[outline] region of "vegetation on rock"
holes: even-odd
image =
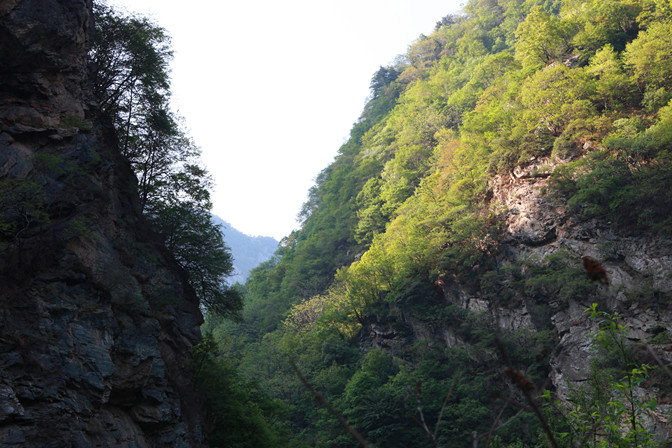
[[[544,446],[547,436],[522,391],[501,372],[508,363],[540,392],[549,373],[549,357],[559,341],[550,317],[572,303],[606,295],[582,273],[580,257],[567,247],[541,259],[514,259],[503,251],[507,242],[501,225],[510,211],[493,201],[491,179],[544,159],[551,165],[529,177],[549,178],[545,198],[566,204],[574,217],[609,222],[616,233],[649,232],[670,235],[670,130],[669,40],[672,9],[668,2],[648,0],[470,0],[461,15],[443,18],[431,35],[421,36],[393,66],[381,68],[372,78],[370,100],[334,162],[320,173],[300,214],[304,226],[283,240],[275,258],[254,270],[247,282],[243,324],[209,323],[222,349],[236,358],[237,371],[286,404],[288,423],[297,441],[311,446],[352,447],[358,443],[304,390],[287,360],[292,360],[313,386],[375,447],[473,446],[478,443],[501,447]],[[528,310],[530,324],[510,333],[502,332],[494,309],[519,306]],[[459,304],[459,290],[479,300],[483,312],[469,311]],[[569,439],[560,437],[561,424],[554,436],[560,446],[573,446]],[[435,435],[417,422],[438,423]],[[502,342],[503,354],[494,349],[496,338]],[[552,418],[566,421],[567,415],[559,412]]]
[[[233,271],[232,255],[223,240],[220,227],[212,222],[210,197],[211,181],[206,170],[200,166],[198,149],[186,134],[170,107],[169,61],[172,55],[169,38],[165,30],[145,18],[133,16],[122,16],[102,3],[94,3],[96,33],[90,55],[94,69],[94,91],[102,109],[112,118],[122,153],[130,162],[138,180],[140,206],[145,216],[164,238],[166,246],[183,269],[188,273],[189,282],[206,311],[236,318],[242,306],[242,299],[237,290],[227,287],[225,280]]]

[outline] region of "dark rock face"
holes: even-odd
[[[199,340],[200,309],[182,274],[137,212],[133,173],[119,154],[109,123],[99,116],[89,91],[86,52],[91,29],[90,1],[81,0],[1,0],[0,5],[0,446],[62,447],[119,446],[127,447],[180,446],[202,446],[199,407],[190,381],[189,348]]]

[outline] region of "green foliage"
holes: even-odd
[[[255,384],[240,377],[227,360],[218,355],[218,346],[212,335],[208,333],[193,350],[194,365],[198,392],[208,417],[209,442],[212,447],[236,447],[245,448],[295,446],[288,441],[286,432],[277,422],[283,415],[283,407],[280,403],[265,396]]]
[[[591,60],[587,71],[596,80],[594,93],[597,105],[598,103],[605,109],[618,109],[626,105],[631,103],[634,95],[633,86],[629,78],[623,69],[620,59],[611,44],[607,44],[599,50]]]
[[[557,192],[566,197],[571,209],[590,217],[597,216],[609,219],[621,228],[630,229],[652,230],[663,233],[669,232],[672,228],[669,212],[672,208],[669,196],[665,193],[671,189],[672,162],[667,147],[670,140],[669,129],[669,106],[661,110],[661,118],[658,123],[643,132],[632,137],[612,137],[606,141],[607,146],[616,150],[615,154],[603,151],[592,153],[585,159],[563,166],[554,173],[554,186]]]
[[[46,193],[42,185],[30,178],[22,179],[5,178],[0,181],[0,202],[2,206],[0,213],[0,250],[5,242],[12,242],[18,240],[33,227],[49,222],[49,215],[46,209]]]
[[[560,251],[548,256],[540,263],[531,263],[527,265],[522,282],[525,293],[533,297],[540,302],[547,303],[553,299],[561,302],[555,305],[565,305],[571,301],[581,300],[591,295],[594,288],[590,285],[587,277],[579,259],[564,251]]]
[[[597,323],[598,329],[593,338],[600,352],[593,362],[586,384],[571,388],[568,400],[564,402],[557,401],[556,405],[566,420],[568,431],[561,434],[568,446],[601,447],[652,447],[657,446],[652,436],[643,426],[643,419],[646,414],[655,409],[655,401],[640,395],[639,388],[647,378],[650,367],[646,365],[636,365],[631,358],[627,340],[628,330],[618,316],[599,310],[595,302],[586,312]],[[605,358],[613,361],[616,368],[605,368]],[[552,399],[548,390],[545,395],[547,400]]]
[[[568,54],[571,47],[570,42],[572,31],[570,24],[563,22],[560,18],[545,11],[542,6],[535,6],[526,18],[518,27],[515,34],[517,39],[515,54],[517,59],[527,68],[534,68],[547,65],[552,62],[560,60]]]
[[[238,290],[226,286],[226,279],[233,271],[232,255],[224,243],[220,227],[212,222],[210,197],[211,181],[206,170],[199,166],[199,150],[181,128],[169,105],[170,88],[168,64],[172,55],[169,38],[165,30],[141,16],[122,16],[100,2],[94,5],[96,33],[89,57],[95,69],[94,92],[102,108],[112,118],[123,155],[128,158],[137,177],[141,208],[147,218],[164,237],[166,246],[179,264],[188,273],[188,281],[205,309],[237,320],[242,306],[242,297]]]
[[[83,132],[88,132],[92,130],[92,122],[87,122],[76,116],[71,116],[66,118],[61,122],[60,126],[64,128],[75,128]]]
[[[259,381],[270,394],[290,405],[287,423],[298,439],[316,446],[356,446],[331,415],[314,403],[285,362],[290,356],[316,389],[374,444],[380,446],[471,446],[473,430],[484,441],[512,391],[500,372],[504,364],[491,347],[499,338],[513,366],[537,386],[548,374],[548,356],[557,341],[550,317],[571,302],[607,293],[589,281],[577,255],[561,250],[543,259],[511,263],[501,251],[500,206],[492,203],[490,177],[548,156],[568,162],[554,170],[548,192],[576,213],[614,223],[618,231],[670,232],[670,147],[672,143],[670,94],[665,75],[647,75],[650,64],[667,64],[662,50],[672,12],[668,0],[470,0],[463,15],[445,18],[431,35],[421,36],[393,66],[380,68],[372,78],[370,99],[334,162],[319,174],[299,215],[303,226],[282,241],[274,259],[256,268],[247,281],[243,324],[217,326],[219,336],[230,343],[241,374]],[[536,419],[507,405],[498,423],[510,420],[490,438],[490,446],[542,446]],[[500,306],[525,307],[535,330],[496,334],[489,313]],[[625,402],[623,377],[594,378],[610,398],[583,396],[584,403]],[[467,292],[489,311],[475,314],[456,304],[458,291]],[[439,420],[443,400],[452,387],[435,440],[414,420],[423,417],[429,428]],[[665,296],[651,289],[632,295],[644,304],[666,300]],[[617,247],[600,247],[604,259],[618,260]],[[555,421],[555,433],[570,432],[570,424],[561,418]],[[555,159],[532,174],[547,177]],[[616,416],[617,405],[600,407]],[[628,373],[635,384],[641,372]],[[604,373],[614,372],[614,359]]]
[[[233,270],[233,262],[229,249],[224,243],[220,228],[212,224],[209,210],[199,210],[181,202],[174,204],[160,204],[151,209],[152,222],[166,238],[166,245],[177,261],[188,273],[190,283],[206,310],[236,319],[242,306],[242,297],[235,289],[227,286],[225,282],[226,278]]]
[[[672,23],[666,21],[653,23],[644,31],[640,33],[635,40],[628,44],[623,55],[625,65],[632,73],[634,79],[642,89],[647,88],[672,88],[672,77],[670,73],[672,68],[672,59],[669,50],[672,39]]]
[[[68,240],[75,239],[89,235],[92,224],[90,217],[84,216],[77,216],[69,222],[67,226],[63,232],[63,239]]]
[[[85,173],[85,169],[92,167],[93,161],[87,164],[65,157],[43,152],[35,154],[32,160],[34,169],[27,177],[19,179],[8,177],[0,180],[0,203],[2,207],[0,214],[0,248],[5,248],[9,244],[16,244],[21,245],[24,238],[28,236],[31,231],[49,222],[60,213],[50,205],[49,188],[56,189],[53,182],[62,182],[71,185],[76,185],[77,180]],[[86,218],[81,216],[73,219],[65,228],[62,236],[67,240],[86,234]]]
[[[539,71],[527,78],[521,87],[521,93],[520,98],[523,106],[526,110],[522,115],[524,120],[528,123],[528,129],[537,134],[549,134],[556,137],[560,135],[572,120],[590,118],[594,113],[592,104],[588,99],[594,88],[585,71],[577,69],[570,69],[563,65],[555,65]]]
[[[465,285],[474,285],[480,282],[480,276],[485,272],[494,268],[495,257],[498,250],[497,238],[499,231],[497,220],[491,215],[481,216],[475,213],[469,213],[463,209],[457,209],[455,213],[462,213],[459,217],[454,217],[451,223],[449,236],[443,245],[439,260],[439,265],[443,275],[449,275]]]
[[[100,103],[101,107],[113,117],[116,127],[123,129],[132,125],[134,120],[145,120],[145,115],[140,118],[134,116],[137,111],[164,103],[169,93],[169,84],[168,65],[172,56],[169,37],[164,30],[146,18],[139,16],[123,16],[101,2],[94,3],[95,26],[94,40],[90,53],[90,58],[95,68],[94,79],[94,92]],[[120,135],[122,141],[130,138],[129,132]],[[122,142],[122,147],[126,147],[126,142]]]
[[[573,44],[582,54],[582,59],[587,60],[598,49],[607,44],[611,45],[618,51],[622,51],[627,43],[634,38],[639,30],[637,18],[642,10],[641,2],[626,0],[613,0],[607,2],[592,0],[581,4],[574,9],[568,12],[577,23],[579,30],[573,38]]]

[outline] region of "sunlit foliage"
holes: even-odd
[[[594,291],[578,262],[562,251],[545,258],[502,263],[501,206],[492,200],[491,178],[538,159],[564,163],[552,175],[547,197],[567,203],[572,213],[613,223],[615,232],[648,231],[670,233],[671,146],[670,99],[670,3],[663,0],[470,0],[461,15],[444,17],[430,35],[419,37],[393,65],[381,68],[372,79],[370,100],[334,162],[319,174],[300,215],[304,226],[283,241],[275,259],[254,270],[247,284],[245,323],[221,331],[222,337],[246,342],[234,346],[240,373],[256,380],[288,406],[288,424],[300,440],[318,447],[357,446],[333,419],[305,393],[286,361],[291,358],[317,389],[373,443],[379,446],[426,447],[435,442],[417,423],[422,407],[426,421],[437,422],[444,398],[452,390],[436,433],[440,446],[473,447],[473,435],[498,447],[544,446],[537,421],[527,413],[506,408],[499,417],[508,423],[488,434],[509,394],[516,395],[501,373],[505,360],[493,347],[499,341],[516,369],[523,369],[531,382],[541,382],[548,374],[548,355],[557,341],[549,318],[569,303]],[[534,329],[497,336],[488,313],[467,312],[455,291],[468,291],[481,307],[526,306]]]

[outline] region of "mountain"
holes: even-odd
[[[213,216],[213,222],[218,225],[222,225],[222,231],[226,245],[230,248],[233,256],[234,268],[235,274],[228,278],[230,285],[237,282],[244,284],[250,271],[262,263],[272,258],[278,247],[278,241],[271,237],[255,236],[246,235],[233,227],[227,222],[217,216]]]
[[[229,288],[220,281],[230,272],[232,260],[211,220],[207,174],[193,157],[198,152],[176,125],[168,107],[167,36],[142,18],[116,16],[99,3],[98,29],[111,34],[89,53],[93,20],[90,2],[15,0],[0,8],[0,123],[0,446],[35,446],[420,447],[665,447],[672,432],[672,194],[672,3],[654,0],[469,0],[463,14],[441,18],[433,32],[411,44],[406,54],[373,74],[370,98],[335,160],[319,174],[301,211],[302,227],[283,240],[273,257],[252,269],[243,288]]]
[[[672,232],[672,102],[672,62],[668,56],[672,37],[672,8],[668,2],[573,0],[470,0],[461,15],[443,17],[431,34],[421,36],[392,66],[382,68],[372,77],[370,98],[335,160],[318,175],[301,212],[302,226],[284,241],[275,258],[255,269],[247,282],[243,324],[215,329],[240,371],[286,406],[287,425],[297,442],[312,446],[356,446],[353,429],[373,446],[400,447],[664,446],[670,435],[671,362]]]

